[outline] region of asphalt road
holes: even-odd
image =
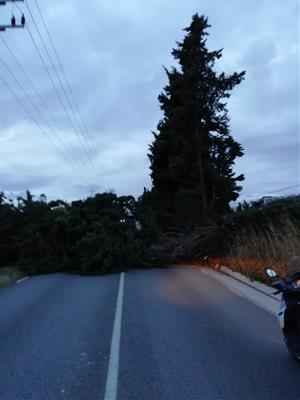
[[[243,399],[300,399],[300,367],[290,359],[283,344],[279,327],[275,316],[229,290],[219,282],[195,269],[135,270],[124,274],[124,293],[118,297],[120,274],[102,277],[83,277],[58,274],[32,278],[0,291],[0,400],[104,400],[111,370],[112,384],[116,385],[119,400],[137,400]],[[116,321],[119,317],[120,333],[116,334]],[[116,346],[110,346],[115,341]]]

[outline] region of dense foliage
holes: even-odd
[[[245,72],[228,75],[224,73],[219,74],[214,70],[215,62],[222,57],[222,50],[208,51],[206,43],[207,30],[210,26],[206,17],[195,14],[191,25],[184,30],[188,33],[172,54],[180,66],[166,71],[169,82],[160,95],[159,100],[164,116],[157,126],[157,131],[154,135],[154,141],[150,147],[151,174],[153,185],[151,194],[158,221],[162,230],[176,229],[187,232],[192,228],[209,223],[215,218],[229,211],[229,203],[237,199],[240,189],[239,182],[244,179],[243,175],[236,175],[233,170],[235,159],[243,155],[242,147],[230,135],[228,114],[225,101],[230,97],[231,90],[243,80]]]
[[[145,260],[149,259],[147,252],[147,244],[150,239],[147,228],[142,230],[135,217],[139,213],[136,200],[131,196],[118,197],[111,193],[98,194],[85,200],[75,201],[69,204],[60,200],[47,202],[45,196],[40,196],[36,201],[28,190],[25,198],[18,198],[17,204],[7,199],[3,193],[0,194],[0,267],[15,265],[28,273],[65,271],[87,273],[104,273],[139,266],[145,265]]]
[[[262,231],[270,221],[275,224],[280,226],[280,224],[285,223],[286,220],[291,219],[300,231],[300,196],[290,196],[290,197],[274,199],[270,203],[264,204],[263,199],[247,203],[248,202],[240,203],[235,211],[227,215],[223,218],[224,224],[224,229],[232,233],[241,229],[247,229],[252,228],[258,232]]]

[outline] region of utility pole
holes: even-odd
[[[10,24],[2,25],[0,25],[0,32],[2,31],[6,31],[6,29],[10,29],[23,28],[25,27],[25,17],[23,13],[20,19],[20,23],[19,24],[17,23],[15,18],[13,14],[11,20]],[[8,3],[22,2],[25,0],[0,0],[0,6],[5,6],[7,2]]]

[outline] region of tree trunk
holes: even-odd
[[[195,139],[197,158],[198,169],[199,181],[199,189],[201,197],[202,206],[202,210],[204,222],[209,222],[208,208],[207,193],[204,175],[204,170],[203,159],[202,148],[203,142],[202,133],[199,129],[199,102],[198,95],[196,92],[195,101]]]

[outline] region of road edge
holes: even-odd
[[[233,270],[226,266],[222,265],[217,265],[214,267],[206,265],[194,264],[176,264],[171,267],[181,267],[202,268],[206,268],[207,270],[211,270],[228,276],[241,283],[277,301],[277,302],[281,302],[279,296],[274,294],[275,289],[268,285],[258,281],[251,279],[244,275],[239,272]]]
[[[266,295],[279,302],[280,302],[280,299],[274,295],[274,288],[271,287],[258,281],[252,280],[250,279],[246,276],[238,272],[234,271],[229,268],[225,266],[219,266],[221,267],[215,269],[220,272],[221,272],[246,285]]]

